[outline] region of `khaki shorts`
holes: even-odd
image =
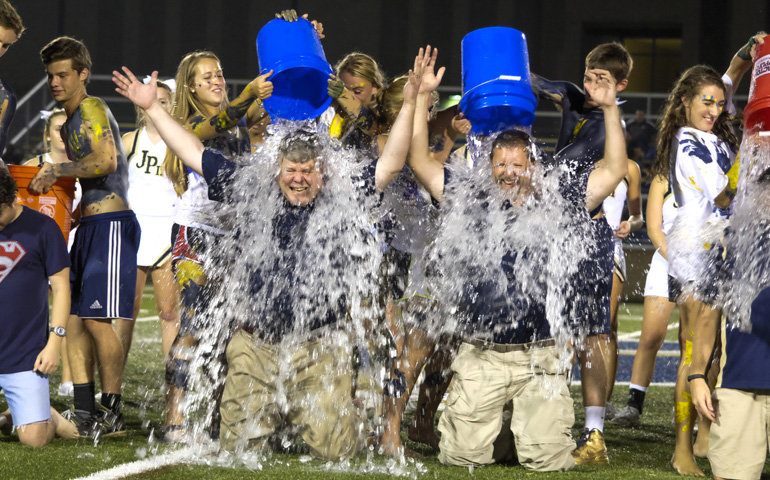
[[[454,376],[445,411],[440,419],[439,428],[442,434],[439,459],[443,464],[464,466],[471,465],[483,465],[507,460],[513,457],[514,444],[519,463],[528,469],[542,471],[569,470],[575,466],[571,452],[577,447],[571,436],[571,428],[574,422],[574,409],[567,385],[566,374],[558,370],[558,360],[555,347],[540,347],[529,350],[501,353],[463,343],[452,365]],[[504,407],[511,402],[510,414],[504,414]]]
[[[221,423],[220,442],[223,450],[266,449],[268,437],[288,419],[310,448],[313,457],[335,461],[353,456],[358,448],[363,425],[358,411],[352,403],[351,392],[352,382],[350,352],[340,334],[332,333],[326,338],[309,341],[292,347],[266,344],[241,330],[234,335],[226,350],[228,369],[221,406]]]
[[[713,400],[718,403],[716,408],[719,423],[712,424],[709,437],[709,450],[708,457],[714,475],[724,478],[737,479],[759,479],[764,467],[768,450],[770,435],[770,390],[747,391],[727,388],[717,388],[713,394]]]

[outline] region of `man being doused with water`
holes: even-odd
[[[454,383],[438,427],[442,434],[439,461],[452,465],[483,465],[515,458],[527,469],[547,471],[568,470],[576,464],[571,453],[576,446],[569,431],[575,419],[566,374],[554,336],[569,330],[551,303],[562,290],[563,278],[555,274],[556,264],[562,264],[563,246],[579,252],[575,230],[564,235],[573,215],[583,215],[597,207],[627,173],[625,146],[615,95],[615,80],[607,70],[589,69],[589,92],[603,111],[606,128],[605,157],[590,174],[584,175],[580,183],[557,182],[565,170],[563,166],[542,176],[542,167],[534,168],[534,144],[527,134],[514,130],[501,133],[494,141],[489,156],[491,179],[486,169],[471,171],[463,179],[460,168],[446,167],[415,150],[414,143],[410,152],[410,167],[436,200],[443,204],[439,237],[428,256],[442,276],[436,282],[435,296],[440,305],[448,305],[446,323],[455,325],[463,341],[452,367]],[[465,188],[464,184],[476,177],[488,188]],[[460,224],[466,238],[443,234]]]
[[[431,60],[421,50],[404,91],[405,101],[382,156],[376,162],[366,166],[355,181],[335,169],[344,168],[344,152],[338,152],[330,159],[329,138],[301,128],[279,138],[269,138],[265,152],[277,141],[278,176],[253,176],[261,160],[274,172],[275,158],[260,157],[239,168],[216,152],[204,148],[191,134],[174,122],[156,102],[155,81],[143,86],[125,67],[126,77],[114,71],[117,90],[145,110],[170,148],[192,169],[207,178],[210,198],[233,203],[237,210],[235,230],[239,239],[223,247],[224,256],[240,255],[227,272],[232,291],[242,289],[245,299],[231,293],[222,303],[222,310],[235,313],[243,324],[227,346],[228,372],[222,404],[221,444],[226,450],[263,449],[285,421],[293,426],[316,457],[335,460],[352,456],[360,444],[362,424],[351,399],[351,345],[349,331],[361,327],[360,301],[373,285],[380,245],[368,232],[368,212],[360,206],[381,192],[403,167],[410,142],[420,72]],[[340,198],[348,198],[349,211],[330,211],[329,206],[340,209]],[[349,308],[354,322],[347,322]],[[333,282],[344,282],[342,290]]]

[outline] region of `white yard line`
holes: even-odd
[[[113,480],[123,478],[130,475],[135,475],[167,466],[183,463],[197,463],[201,457],[214,451],[216,447],[212,446],[186,447],[184,448],[148,458],[123,464],[76,479],[74,480]]]

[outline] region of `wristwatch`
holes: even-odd
[[[66,329],[63,327],[60,326],[56,327],[51,327],[49,331],[60,337],[65,337],[66,333]]]

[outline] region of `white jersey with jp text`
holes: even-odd
[[[603,210],[608,223],[613,230],[617,230],[621,222],[628,191],[628,180],[625,176],[612,193],[603,201]]]
[[[164,174],[163,166],[167,151],[166,144],[160,139],[157,144],[152,142],[145,128],[140,128],[135,135],[133,145],[129,147],[128,159],[129,185],[128,195],[130,207],[137,215],[157,217],[174,217],[178,200],[172,184]]]

